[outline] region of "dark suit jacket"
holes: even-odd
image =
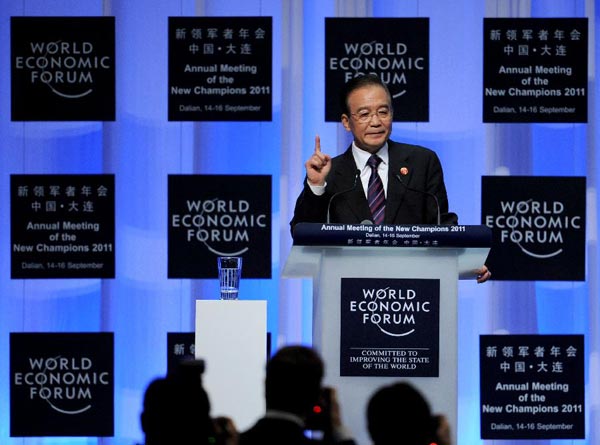
[[[261,418],[257,423],[248,430],[240,434],[239,441],[239,445],[329,445],[330,443],[307,438],[304,434],[303,429],[297,424],[291,421],[285,419],[271,418]],[[356,445],[354,441],[348,440],[349,441],[338,442],[337,445]]]
[[[384,224],[437,224],[437,207],[432,197],[417,191],[424,191],[434,194],[439,202],[442,224],[457,224],[458,219],[457,215],[448,211],[448,202],[441,163],[435,152],[424,147],[390,141],[388,142],[389,152],[389,166],[386,205]],[[292,227],[298,222],[327,222],[327,208],[333,195],[343,191],[331,201],[329,223],[359,223],[372,219],[360,178],[353,190],[357,169],[350,146],[344,153],[332,159],[332,167],[326,179],[327,184],[325,193],[321,196],[314,195],[305,181],[305,186],[296,203],[293,219],[290,223]],[[395,175],[400,175],[405,187]],[[404,176],[401,171],[408,172]]]

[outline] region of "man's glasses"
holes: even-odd
[[[353,115],[357,121],[361,123],[369,123],[375,114],[381,121],[385,121],[389,120],[392,116],[392,111],[388,108],[381,108],[374,112],[366,110],[361,111],[357,113],[351,113],[352,117]]]

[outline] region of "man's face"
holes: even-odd
[[[370,85],[354,90],[348,97],[348,107],[351,115],[343,114],[341,119],[343,124],[347,131],[351,131],[355,142],[358,147],[370,153],[375,153],[384,145],[391,133],[392,129],[392,113],[390,100],[384,88],[378,85]],[[370,116],[365,121],[366,115]]]

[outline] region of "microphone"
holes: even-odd
[[[330,211],[333,200],[340,195],[354,190],[356,187],[358,183],[358,178],[360,177],[361,171],[358,169],[356,169],[355,174],[354,181],[352,187],[346,190],[344,190],[337,192],[331,196],[328,203],[327,210],[326,223],[329,224],[330,222]]]
[[[433,193],[422,190],[415,189],[408,186],[404,183],[400,175],[396,173],[394,176],[399,180],[399,181],[407,190],[427,195],[433,198],[435,202],[437,213],[437,225],[441,225],[441,212],[439,202],[437,196]]]

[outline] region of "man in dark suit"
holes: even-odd
[[[307,173],[304,188],[297,200],[291,225],[292,229],[299,222],[414,224],[437,224],[439,211],[440,224],[458,224],[457,215],[448,211],[448,202],[441,163],[435,152],[424,147],[394,142],[389,139],[392,129],[393,112],[391,97],[386,85],[375,75],[353,77],[344,87],[341,97],[342,114],[341,121],[345,129],[353,134],[353,143],[344,153],[334,158],[321,151],[320,138],[316,136],[314,153],[305,163]],[[485,264],[478,272],[477,282],[487,281],[491,275]]]
[[[303,346],[288,346],[280,349],[268,362],[266,371],[265,394],[267,412],[258,422],[239,436],[239,445],[334,445],[355,445],[347,430],[343,427],[335,394],[332,388],[327,388],[322,388],[321,384],[324,373],[324,365],[316,350]],[[322,434],[322,439],[309,438],[306,432],[318,428]],[[322,419],[313,426],[311,419],[318,417],[313,410],[315,406],[320,406]],[[323,389],[327,389],[329,399],[325,405],[322,399]]]

